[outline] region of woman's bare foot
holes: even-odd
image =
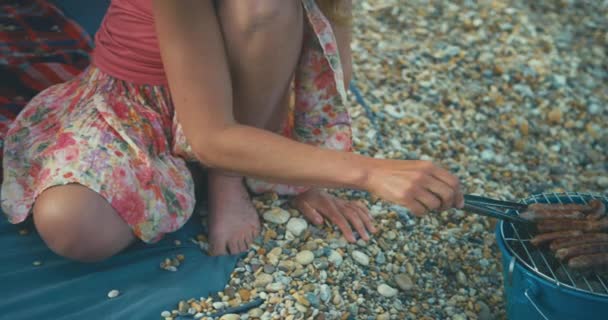
[[[249,245],[260,232],[261,227],[258,214],[256,210],[253,206],[248,193],[243,183],[243,178],[239,176],[224,175],[214,171],[210,171],[208,176],[209,198],[209,208],[210,210],[208,219],[209,235],[209,254],[214,255],[237,254],[248,250]]]
[[[319,225],[323,223],[325,218],[337,225],[349,242],[355,242],[356,240],[353,234],[353,227],[358,233],[363,240],[369,240],[369,233],[374,233],[378,230],[373,226],[373,219],[369,213],[368,209],[361,203],[356,201],[348,201],[337,198],[323,191],[314,188],[297,196],[293,201],[296,208],[312,223]]]

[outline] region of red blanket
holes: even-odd
[[[52,85],[66,81],[78,74],[89,64],[89,54],[93,45],[91,38],[78,24],[66,18],[62,12],[47,1],[41,0],[0,0],[0,84],[0,143],[4,138],[7,127],[30,99],[39,92]]]

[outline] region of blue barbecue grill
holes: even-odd
[[[562,319],[567,320],[608,320],[608,269],[601,273],[581,273],[570,269],[555,258],[548,250],[535,247],[529,241],[535,234],[534,230],[528,225],[500,221],[497,226],[496,233],[497,242],[502,254],[502,260],[504,280],[504,291],[506,299],[508,318],[512,320],[558,320]],[[591,199],[596,198],[608,203],[608,197],[604,196],[578,193],[548,193],[535,195],[523,201],[527,204],[538,203],[585,203]]]

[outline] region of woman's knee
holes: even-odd
[[[285,32],[287,28],[297,25],[298,17],[301,13],[301,6],[300,1],[290,0],[252,0],[248,1],[236,0],[230,0],[228,1],[220,1],[220,16],[226,19],[232,20],[231,24],[244,34],[250,34],[270,28],[275,31]]]
[[[119,241],[125,242],[125,239],[108,239],[108,237],[117,237],[117,227],[107,223],[107,219],[96,219],[96,217],[102,217],[115,214],[109,205],[105,206],[100,201],[106,201],[94,192],[80,185],[69,185],[67,186],[53,187],[40,194],[34,205],[34,223],[38,232],[49,248],[57,254],[70,259],[86,262],[102,260],[118,252],[121,245],[114,242]],[[125,223],[124,228],[129,230]],[[123,232],[122,238],[126,237]],[[110,228],[115,230],[106,230]]]

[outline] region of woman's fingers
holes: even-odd
[[[350,242],[355,242],[356,240],[353,234],[352,229],[349,223],[345,217],[340,211],[334,203],[329,197],[323,197],[324,207],[326,211],[325,216],[329,218],[331,222],[337,225],[342,232],[345,238]]]
[[[453,207],[461,207],[463,204],[463,199],[462,194],[460,190],[460,182],[457,177],[452,174],[446,170],[438,167],[435,169],[431,174],[434,178],[440,181],[444,184],[444,188],[443,193],[438,192],[438,190],[431,189],[432,191],[437,193],[441,195],[443,200],[445,200],[445,195],[449,192],[450,196],[448,202],[444,203],[443,210]],[[448,189],[444,189],[446,185]],[[436,186],[439,187],[439,184]]]
[[[368,241],[369,239],[369,235],[363,222],[361,219],[357,209],[353,206],[349,206],[346,201],[340,201],[339,207],[342,213],[347,219],[351,226],[356,230],[363,240]]]
[[[315,209],[304,200],[299,200],[295,202],[297,207],[306,218],[310,221],[316,225],[322,225],[324,220],[322,215]]]
[[[424,185],[415,190],[411,196],[422,205],[425,209],[425,211],[432,211],[440,208],[442,204],[442,200],[439,196],[428,190],[429,186]]]
[[[374,225],[373,222],[373,218],[369,212],[369,211],[365,205],[358,201],[355,201],[351,202],[347,202],[347,204],[353,207],[359,215],[360,218],[364,224],[367,230],[373,233],[377,232],[377,230]]]

